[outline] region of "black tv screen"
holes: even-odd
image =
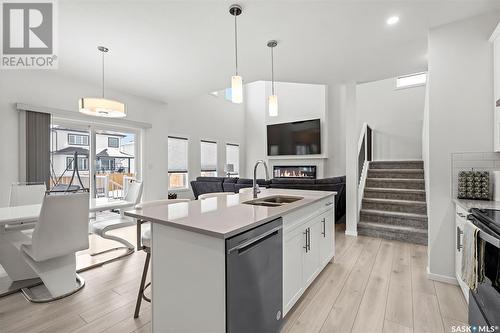
[[[315,120],[300,121],[287,123],[268,125],[267,128],[267,134],[268,156],[291,155],[304,155],[321,154],[321,142],[320,119],[313,119]]]

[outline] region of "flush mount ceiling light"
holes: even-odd
[[[104,98],[104,56],[110,50],[106,47],[102,46],[98,46],[98,50],[102,53],[102,97],[87,97],[79,99],[79,112],[88,115],[93,116],[113,118],[121,118],[126,117],[126,108],[125,104],[118,101],[107,99]]]
[[[270,40],[267,44],[271,51],[271,67],[272,89],[272,93],[268,98],[268,100],[269,116],[274,117],[278,116],[278,101],[277,97],[275,93],[274,72],[274,49],[277,45],[279,43],[275,40]]]
[[[398,23],[400,19],[399,18],[398,16],[393,16],[389,17],[386,21],[387,25],[394,25]]]
[[[234,103],[243,103],[243,96],[242,77],[238,73],[238,46],[237,41],[238,43],[237,32],[237,18],[242,12],[242,7],[236,4],[232,4],[229,9],[229,13],[234,16],[234,25],[235,47],[235,75],[231,79],[231,101]]]

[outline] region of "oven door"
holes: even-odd
[[[478,267],[478,271],[481,272],[477,289],[472,293],[479,309],[483,313],[485,318],[490,326],[500,326],[500,251],[499,247],[500,241],[500,237],[485,225],[477,220],[473,223],[480,228],[478,243],[478,256],[479,260]]]

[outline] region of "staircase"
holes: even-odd
[[[371,161],[369,165],[368,171],[357,230],[359,235],[369,236],[427,245],[427,212],[423,165],[423,161]]]

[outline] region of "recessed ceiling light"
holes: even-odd
[[[386,22],[389,25],[394,25],[399,22],[399,17],[397,16],[392,16],[388,18]]]

